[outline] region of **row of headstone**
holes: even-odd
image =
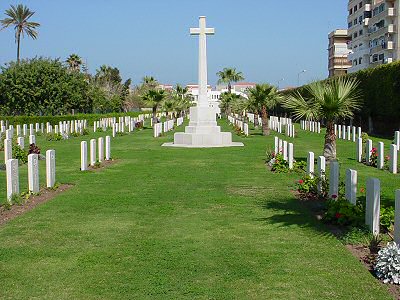
[[[385,161],[384,144],[383,142],[379,142],[377,148],[373,148],[373,140],[367,139],[364,151],[367,164],[371,164],[371,161],[373,153],[376,153],[377,157],[377,169],[383,169]],[[390,154],[388,158],[389,167],[389,171],[394,174],[397,174],[398,170],[397,171],[398,161],[398,152],[396,144],[390,144]],[[363,150],[363,143],[362,138],[358,138],[356,146],[356,159],[358,162],[362,162]]]
[[[19,182],[19,164],[18,159],[9,159],[6,163],[6,171],[7,193],[7,201],[11,202],[13,195],[20,195]],[[39,193],[40,189],[39,174],[39,159],[38,154],[28,154],[28,187],[30,192],[35,193]],[[53,188],[55,185],[55,173],[56,169],[55,158],[55,150],[46,150],[46,186],[49,188]]]
[[[380,214],[380,181],[375,178],[370,178],[367,180],[366,197],[366,204],[365,223],[374,234],[379,234]],[[358,178],[356,170],[348,169],[346,170],[345,187],[345,197],[351,204],[356,205],[357,201],[357,192]],[[340,173],[340,167],[338,161],[332,161],[330,164],[329,191],[329,197],[333,199],[337,199],[339,193]],[[320,177],[320,181],[324,179],[326,170],[325,157],[321,156],[318,158],[317,171],[314,175],[314,153],[309,151],[307,162],[307,174],[312,177],[315,175]],[[400,217],[396,217],[397,221],[398,240],[400,241]],[[400,189],[396,193],[397,208],[400,209]],[[318,183],[318,191],[322,193],[322,185]]]
[[[90,143],[90,153],[89,157],[90,161],[88,163],[88,145],[86,141],[81,141],[81,171],[87,171],[90,162],[90,166],[94,166],[98,160],[98,162],[108,161],[111,160],[111,140],[110,136],[105,136],[105,146],[104,143],[104,138],[102,137],[98,138],[98,143],[96,148],[96,140],[91,138]]]
[[[337,138],[339,139],[351,141],[356,142],[357,138],[361,138],[362,136],[362,131],[361,127],[360,127],[341,125],[334,124],[334,132]]]
[[[228,116],[228,122],[233,125],[234,125],[239,128],[240,128],[241,131],[244,132],[245,136],[249,136],[249,127],[248,123],[245,122],[241,120],[236,118],[237,115],[236,114],[234,118],[233,116]],[[254,118],[254,115],[253,116]]]
[[[155,138],[161,136],[163,132],[163,124],[161,123],[155,123],[157,124],[153,124],[153,133]]]
[[[315,133],[321,133],[321,123],[319,122],[313,121],[301,120],[300,123],[300,127],[302,130],[309,131]]]
[[[289,137],[295,138],[295,128],[293,124],[292,119],[283,117],[270,116],[269,121],[269,128],[277,132],[282,134],[284,133]]]
[[[172,119],[173,120],[169,120],[163,123],[163,131],[166,132],[170,131],[174,129],[174,125],[175,121]]]
[[[289,169],[293,169],[294,163],[294,147],[293,143],[289,143],[275,136],[274,139],[274,152],[276,156],[276,154],[280,154],[283,156],[284,160],[288,162],[288,165]]]

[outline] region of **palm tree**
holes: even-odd
[[[181,97],[182,99],[186,96],[188,92],[188,88],[186,87],[184,87],[179,84],[177,84],[175,90],[177,95]]]
[[[2,26],[1,30],[2,30],[11,26],[14,26],[15,34],[15,40],[17,44],[17,62],[19,65],[20,59],[20,47],[21,35],[22,37],[26,34],[33,39],[37,39],[38,33],[36,30],[41,24],[34,22],[27,21],[33,16],[35,12],[30,11],[28,7],[21,4],[16,6],[11,5],[11,8],[6,10],[5,13],[8,17],[4,19],[0,20]]]
[[[219,77],[218,84],[227,84],[228,86],[228,93],[231,93],[232,88],[231,85],[232,82],[237,82],[245,79],[242,73],[243,72],[237,72],[235,68],[224,68],[223,70],[218,72],[217,75]]]
[[[146,104],[147,105],[152,107],[153,123],[153,124],[157,123],[157,119],[156,114],[157,114],[157,110],[164,100],[166,96],[164,90],[149,89],[149,90],[144,93],[141,97],[142,99]]]
[[[284,102],[283,106],[293,112],[295,119],[305,118],[309,120],[320,120],[325,119],[327,128],[325,137],[324,148],[324,155],[327,160],[331,160],[336,159],[336,136],[334,130],[334,123],[340,119],[352,118],[355,111],[361,109],[361,96],[358,88],[359,82],[355,79],[342,77],[338,77],[326,82],[314,82],[307,86],[306,91],[309,97],[305,98],[298,92],[286,98]]]
[[[144,76],[142,80],[142,84],[146,86],[151,89],[153,88],[153,89],[157,87],[159,84],[157,80],[152,76]]]
[[[66,61],[70,70],[73,71],[77,71],[79,72],[83,63],[82,59],[76,54],[71,54]]]
[[[221,99],[220,103],[220,107],[223,112],[227,115],[230,115],[232,111],[232,108],[236,105],[234,104],[242,98],[240,95],[239,95],[226,92],[224,93],[222,93],[220,99]]]
[[[255,87],[248,90],[250,101],[249,105],[255,109],[261,116],[262,122],[262,127],[263,135],[266,136],[270,134],[270,130],[268,124],[268,110],[272,109],[279,103],[283,100],[282,96],[278,91],[276,87],[268,84],[257,84]]]

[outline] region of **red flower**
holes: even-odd
[[[336,212],[335,217],[338,219],[342,217],[342,214],[338,213],[337,214]]]
[[[298,183],[302,185],[304,182],[303,180],[299,180]]]
[[[361,193],[364,193],[365,192],[365,188],[363,187],[361,187],[360,190]]]
[[[337,198],[337,195],[333,194],[335,195],[332,195],[332,198],[335,199]]]

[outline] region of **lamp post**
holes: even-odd
[[[279,91],[280,88],[280,83],[284,81],[286,79],[282,78],[279,80],[278,81],[277,87]]]
[[[297,84],[298,87],[300,84],[300,75],[307,72],[307,70],[302,70],[302,71],[298,73]]]

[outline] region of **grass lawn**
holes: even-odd
[[[58,182],[75,184],[73,188],[46,203],[0,227],[0,265],[1,299],[216,299],[392,299],[385,286],[381,285],[293,196],[291,191],[298,176],[293,174],[274,174],[266,170],[264,163],[266,147],[273,147],[273,137],[261,137],[255,130],[250,138],[235,137],[235,141],[244,141],[245,148],[201,149],[180,149],[159,147],[164,142],[171,141],[173,133],[158,139],[152,138],[152,130],[148,129],[134,134],[112,139],[112,154],[119,162],[100,172],[79,172],[81,137],[59,142],[47,142],[38,136],[38,144],[43,150],[56,148]],[[393,200],[395,188],[400,188],[398,177],[354,162],[355,144],[339,140],[338,151],[343,168],[352,167],[360,171],[360,183],[369,175],[382,178],[382,191],[388,202]],[[302,132],[294,141],[296,158],[305,158],[308,151],[322,152],[322,135]],[[0,171],[0,196],[5,198],[5,171]],[[20,168],[22,190],[26,189],[26,166]],[[44,184],[44,162],[41,162],[41,177]],[[97,133],[83,139],[101,136]],[[222,121],[225,130],[230,128]]]

